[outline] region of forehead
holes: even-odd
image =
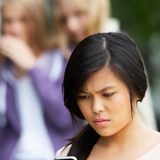
[[[11,1],[4,1],[2,4],[1,10],[2,12],[2,16],[9,16],[16,17],[23,16],[27,16],[27,10],[25,6],[21,3],[14,1],[15,2]]]
[[[60,5],[61,8],[64,13],[63,14],[71,13],[71,12],[79,10],[82,11],[87,11],[88,6],[87,3],[88,5],[88,0],[61,0]]]
[[[97,91],[107,86],[112,86],[112,88],[121,87],[121,86],[124,87],[125,85],[115,73],[108,67],[103,67],[103,68],[91,74],[91,75],[86,81],[81,88],[83,90],[88,90],[86,91],[92,90]]]

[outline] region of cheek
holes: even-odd
[[[10,25],[6,24],[2,24],[2,33],[5,34],[9,33],[10,31]]]
[[[83,101],[78,101],[77,104],[79,108],[83,115],[88,111],[85,109],[85,103],[81,102]]]
[[[77,102],[77,106],[78,105],[80,110],[87,121],[88,118],[91,114],[91,110],[89,106],[88,102],[84,102],[80,101],[81,102]]]
[[[128,99],[124,97],[120,97],[116,99],[118,100],[113,103],[115,104],[112,104],[112,111],[110,108],[110,116],[112,117],[110,117],[113,123],[111,124],[113,124],[111,130],[111,132],[117,132],[127,125],[131,120],[132,118],[131,112],[131,108],[129,99],[127,100]]]
[[[113,107],[112,109],[114,110],[112,110],[117,116],[118,117],[124,117],[126,114],[126,116],[131,114],[131,109],[130,100],[128,96],[118,95],[117,96],[115,100],[114,99],[114,104],[113,102],[111,107]]]
[[[88,17],[85,13],[85,15],[82,15],[80,19],[80,23],[83,30],[85,32],[88,27],[89,24]]]

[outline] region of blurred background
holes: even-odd
[[[41,111],[42,105],[45,109],[48,105],[48,110],[43,114],[40,115],[42,120],[49,123],[51,134],[46,134],[48,140],[52,140],[52,146],[49,146],[51,151],[55,152],[64,145],[59,140],[71,137],[72,125],[69,112],[64,107],[61,92],[61,84],[63,80],[63,76],[62,76],[56,80],[50,79],[50,76],[58,76],[63,75],[67,62],[71,53],[76,46],[82,39],[91,34],[103,31],[122,31],[127,33],[132,37],[140,52],[144,61],[148,75],[148,78],[150,86],[153,109],[150,103],[150,95],[145,97],[149,101],[145,101],[144,106],[138,107],[141,108],[141,112],[140,117],[145,120],[146,124],[153,129],[157,129],[155,125],[155,118],[152,109],[155,114],[158,130],[160,132],[160,44],[160,0],[120,0],[111,0],[111,9],[109,4],[109,0],[29,0],[3,0],[8,6],[13,1],[16,5],[12,5],[8,11],[4,12],[4,6],[2,2],[3,12],[1,9],[2,17],[2,22],[0,18],[0,23],[3,27],[6,22],[11,26],[10,19],[18,22],[16,26],[21,26],[17,30],[9,27],[12,34],[9,36],[21,35],[21,30],[23,36],[19,39],[18,46],[14,38],[14,44],[7,40],[5,41],[11,45],[10,53],[14,52],[13,57],[6,56],[13,64],[10,69],[11,73],[17,64],[17,72],[23,73],[22,77],[18,78],[13,74],[17,80],[16,86],[21,78],[25,76],[35,82],[33,86],[27,85],[36,92],[34,97],[37,104],[38,111]],[[25,56],[30,55],[30,61],[34,60],[39,63],[24,68],[23,63],[19,66],[17,52],[21,53],[26,49],[26,55],[19,57],[23,60],[19,62],[26,62],[29,58],[25,58]],[[16,125],[12,127],[12,119],[8,118],[4,125],[0,126],[0,133],[2,133],[2,130],[7,131],[12,136],[12,130]],[[36,32],[40,34],[39,30],[43,25],[44,37],[46,38],[32,39],[32,32],[28,32],[27,27],[32,27],[31,24],[36,28],[33,33],[34,33],[36,38]],[[60,126],[57,118],[63,117],[62,113],[67,116],[66,118],[69,122],[65,121],[68,126],[63,123]],[[22,113],[21,117],[25,119],[27,123],[29,117],[36,117],[31,107],[31,113],[34,115],[29,114],[25,117]],[[15,11],[11,9],[17,11],[17,16],[15,19],[11,16],[14,14],[9,14],[9,21],[4,15]],[[38,40],[43,40],[48,43],[46,48],[41,49],[42,47],[38,42]],[[29,13],[27,9],[23,12],[23,2],[27,3],[31,10]],[[21,134],[25,135],[20,129],[15,133],[17,140]],[[33,103],[28,104],[34,100],[27,100],[27,105],[36,107]],[[11,139],[5,137],[6,141],[0,136],[0,140],[5,143]],[[9,32],[3,32],[3,36],[1,36],[1,42]],[[3,159],[1,154],[4,147],[1,142],[2,150],[0,147],[0,159]],[[56,56],[52,58],[48,57],[56,54],[60,56],[57,62]],[[46,65],[39,67],[42,61],[49,65],[47,69]],[[35,124],[41,121],[36,121],[33,123],[29,123],[28,126],[37,125]],[[2,93],[0,96],[0,105],[3,107],[1,102],[3,98]],[[18,10],[14,8],[18,4],[22,4]],[[26,48],[21,44],[21,40],[27,44]],[[50,90],[50,94],[44,84],[48,84]],[[48,129],[46,123],[43,124],[44,130]],[[60,99],[52,98],[56,94]],[[56,108],[61,110],[56,112],[52,111]],[[19,108],[26,108],[23,103]],[[26,19],[26,15],[30,15],[30,19]],[[56,93],[54,85],[58,85]],[[7,49],[8,47],[4,45],[2,49]],[[56,115],[54,120],[54,116],[50,116],[50,113]],[[14,158],[14,160],[19,160],[24,158]],[[36,77],[37,73],[43,77]],[[44,85],[37,85],[40,81]],[[9,156],[7,146],[6,148],[8,158]],[[14,117],[19,125],[18,118]],[[24,155],[26,156],[27,151],[23,151]],[[54,72],[60,68],[59,73]],[[41,103],[43,99],[47,104]],[[80,126],[85,125],[79,121]],[[41,146],[47,148],[42,142]],[[0,114],[0,119],[5,118]],[[10,127],[11,131],[7,130],[7,127]],[[18,50],[14,51],[15,45]],[[4,109],[3,115],[7,114]],[[21,150],[18,150],[18,157]],[[4,89],[0,86],[0,91]],[[45,91],[41,95],[40,91]],[[0,120],[0,125],[4,121]],[[8,146],[13,143],[8,142]],[[54,158],[54,153],[50,154]],[[45,78],[46,82],[41,81]],[[23,85],[22,89],[27,86]],[[25,91],[29,95],[31,93]],[[22,98],[17,96],[19,100]],[[32,69],[32,74],[29,73]],[[10,98],[8,103],[11,103]],[[38,66],[38,73],[36,69]],[[49,99],[47,96],[51,95]],[[14,148],[13,145],[10,150]],[[0,134],[2,136],[6,134]],[[41,86],[43,90],[40,89]],[[31,154],[34,150],[30,152]]]
[[[119,1],[115,0],[111,0],[112,13],[112,17],[115,17],[119,19],[121,24],[120,29],[121,27],[121,31],[124,31],[131,35],[137,45],[138,48],[144,60],[148,74],[149,81],[151,88],[151,93],[153,102],[154,110],[156,116],[158,128],[159,132],[160,130],[160,18],[159,20],[160,14],[160,1],[158,0],[123,0]]]
[[[133,39],[137,45],[138,48],[144,60],[144,61],[148,75],[150,85],[151,89],[151,95],[152,97],[154,110],[156,117],[159,132],[160,130],[160,70],[160,35],[160,19],[159,21],[160,13],[160,1],[158,0],[123,0],[119,1],[115,0],[111,0],[111,17],[113,17],[119,20],[120,24],[120,30],[128,33]],[[46,5],[48,12],[48,14],[52,15],[52,10],[53,0],[45,0]],[[1,0],[0,0],[0,4],[1,4]]]

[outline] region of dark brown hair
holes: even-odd
[[[71,114],[73,119],[75,115],[83,120],[84,118],[76,102],[76,96],[77,92],[80,88],[85,82],[92,73],[106,66],[110,67],[115,74],[121,79],[129,90],[131,106],[131,110],[133,114],[132,100],[137,96],[141,102],[146,92],[147,86],[147,80],[142,59],[138,51],[134,42],[128,35],[124,33],[109,32],[107,33],[100,33],[92,35],[80,42],[73,52],[71,56],[67,65],[64,77],[63,86],[64,99],[65,105],[69,110]],[[68,155],[76,156],[80,160],[85,160],[88,156],[92,149],[92,148],[97,141],[99,136],[88,123],[81,132],[73,138],[71,142],[72,146],[70,150]]]

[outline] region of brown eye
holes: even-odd
[[[12,21],[8,18],[3,18],[2,21],[2,23],[6,23],[10,24]]]
[[[112,93],[108,93],[110,94],[105,94],[102,96],[106,97],[110,97],[114,94]]]
[[[86,99],[90,97],[86,95],[85,95],[83,96],[78,96],[79,99]]]

